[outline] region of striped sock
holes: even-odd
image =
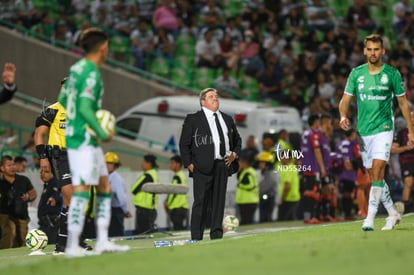
[[[83,229],[85,217],[84,213],[85,207],[88,201],[89,197],[89,192],[75,192],[72,197],[69,209],[68,218],[68,233],[67,248],[71,248],[79,246],[79,238],[81,233]]]
[[[97,211],[96,215],[97,237],[97,243],[104,242],[108,241],[108,229],[110,221],[111,211],[111,193],[98,193],[97,196]]]
[[[378,186],[378,182],[374,181],[373,180],[372,185],[372,186],[370,190],[368,208],[367,220],[373,221],[378,210],[379,204],[380,203],[383,191],[383,186]]]
[[[386,209],[388,213],[388,215],[393,216],[397,215],[398,213],[395,208],[391,197],[389,188],[388,184],[385,183],[385,180],[384,183],[383,192],[381,197],[381,201]]]

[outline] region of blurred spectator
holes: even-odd
[[[227,19],[227,23],[225,29],[225,33],[227,33],[230,37],[232,43],[234,47],[238,47],[239,43],[241,42],[243,38],[241,30],[236,26],[236,21],[234,17],[228,17]]]
[[[286,151],[292,150],[293,148],[289,141],[289,133],[286,129],[282,129],[278,132],[277,148],[279,148]]]
[[[279,63],[281,67],[281,68],[286,69],[289,73],[293,73],[295,63],[295,59],[292,47],[290,44],[286,44],[284,47],[279,59]]]
[[[44,12],[41,18],[41,22],[36,25],[39,30],[39,34],[40,33],[48,39],[52,38],[52,37],[54,34],[54,25],[52,20],[48,12]]]
[[[173,230],[184,230],[187,228],[189,220],[189,213],[188,194],[169,194],[166,199],[164,203],[165,209],[170,219],[173,224]],[[187,186],[187,181],[184,172],[182,169],[182,158],[178,155],[173,155],[170,159],[169,169],[174,173],[171,182],[173,184],[182,185]]]
[[[213,34],[211,30],[206,30],[204,34],[204,39],[200,40],[196,43],[197,65],[197,67],[217,68],[223,65],[224,62],[221,56],[221,52],[220,47],[218,41],[213,40]]]
[[[255,161],[255,159],[259,151],[256,144],[256,139],[254,135],[249,135],[247,139],[246,140],[245,147],[242,149],[241,154],[241,155],[245,155],[248,159],[251,165],[253,165],[254,168],[257,168],[257,164]]]
[[[392,50],[391,41],[389,37],[385,34],[385,28],[382,26],[380,26],[377,30],[377,32],[376,33],[380,35],[382,37],[383,41],[383,46],[386,51],[386,54]]]
[[[404,25],[406,25],[406,17],[405,19],[406,14],[411,12],[413,8],[409,5],[409,0],[399,0],[401,1],[396,1],[392,6],[393,17],[392,18],[392,22],[394,30],[399,34],[402,33]]]
[[[154,38],[154,49],[157,53],[157,54],[172,60],[174,56],[174,39],[172,35],[167,32],[164,28],[159,28],[157,34]]]
[[[119,8],[120,9],[118,13],[115,13],[114,20],[113,28],[118,32],[123,35],[129,37],[131,32],[134,28],[138,22],[138,18],[130,11],[135,9],[133,7],[132,10],[129,6],[125,5],[124,5]]]
[[[154,34],[146,20],[140,20],[137,29],[133,30],[130,36],[132,47],[132,52],[135,59],[135,66],[138,68],[145,68],[144,60],[148,55],[154,48]]]
[[[179,29],[179,21],[177,15],[177,10],[173,0],[159,0],[159,4],[154,13],[152,19],[152,24],[154,28],[160,29],[160,28],[164,29],[170,33],[175,37],[179,36],[178,35]]]
[[[321,0],[311,0],[309,5],[306,7],[307,23],[310,30],[317,30],[322,32],[333,29],[335,25],[334,18],[333,20],[332,12],[327,6],[323,5]]]
[[[32,25],[37,24],[40,19],[41,13],[41,11],[35,8],[31,0],[16,0],[15,2],[15,6],[17,17],[17,23],[21,25],[26,28],[30,28]]]
[[[286,24],[288,31],[287,39],[291,40],[295,39],[297,40],[301,40],[305,35],[305,19],[303,16],[303,8],[300,6],[296,7],[294,7],[290,9],[286,18],[285,24]]]
[[[259,88],[259,94],[261,100],[274,100],[280,103],[284,101],[284,97],[283,92],[281,89],[281,79],[279,75],[275,71],[275,66],[271,63],[267,63],[263,72],[257,77]]]
[[[412,47],[414,47],[414,39],[412,39],[412,35],[414,32],[414,7],[413,10],[410,12],[406,12],[405,17],[405,23],[402,29],[402,33],[398,36],[400,37],[408,42],[408,44]],[[414,65],[412,66],[413,68],[414,66]]]
[[[343,189],[341,190],[342,198],[342,202],[344,214],[345,219],[349,220],[353,220],[354,216],[352,212],[354,199],[355,189],[357,178],[357,172],[358,168],[362,168],[362,161],[357,140],[357,134],[354,128],[345,132],[345,137],[336,145],[336,149],[338,153],[342,156],[342,167],[341,171],[339,175],[339,186]]]
[[[406,47],[404,40],[398,40],[394,49],[390,52],[389,57],[389,64],[395,67],[398,67],[399,65],[406,64],[410,66],[412,61],[413,55],[414,57],[412,50],[408,47]]]
[[[157,0],[136,0],[136,4],[138,9],[138,12],[140,20],[143,19],[148,20],[146,21],[151,22],[152,18],[152,16],[156,8]]]
[[[347,64],[352,68],[362,64],[363,63],[364,63],[363,49],[363,45],[362,42],[358,42],[353,44],[351,53],[347,59]]]
[[[279,174],[274,172],[274,160],[275,162],[274,154],[264,151],[257,155],[258,166],[261,172],[261,179],[259,183],[259,199],[260,197],[259,206],[259,219],[260,223],[267,222],[271,222],[273,219],[273,214],[275,205],[278,192],[279,178]]]
[[[302,92],[301,93],[297,84],[297,83],[294,82],[289,85],[288,89],[288,93],[283,102],[283,103],[287,105],[296,108],[299,112],[302,116],[302,112],[306,105]]]
[[[268,21],[268,19],[274,19],[274,15],[265,5],[265,1],[261,0],[245,0],[243,4],[243,13],[242,13],[244,20],[252,22],[251,18],[255,16],[257,16],[259,19],[258,23],[260,24],[264,22]]]
[[[317,75],[317,78],[316,83],[314,83],[310,88],[309,94],[312,98],[312,96],[318,94],[320,95],[322,99],[326,100],[327,99],[331,99],[334,94],[335,90],[334,86],[331,82],[327,80],[327,76],[325,72],[321,71],[319,71]]]
[[[215,0],[206,0],[206,5],[202,8],[200,12],[201,14],[201,22],[206,25],[210,25],[213,21],[216,25],[222,26],[224,23],[223,11],[221,10],[219,6],[217,6]]]
[[[286,154],[281,154],[281,160],[279,172],[280,182],[278,189],[279,198],[277,202],[278,208],[278,221],[296,220],[297,218],[296,214],[300,199],[300,180],[298,170],[295,165],[293,159],[291,159],[289,151],[287,151]]]
[[[260,56],[260,44],[256,42],[253,32],[250,30],[246,30],[244,33],[244,39],[239,45],[237,53],[237,64],[229,64],[230,67],[236,67],[238,71],[240,69],[246,74],[250,76],[256,77],[257,74],[262,70],[264,66],[263,61]]]
[[[71,44],[72,40],[72,34],[68,27],[68,26],[64,20],[59,20],[56,25],[55,28],[54,34],[53,36],[56,41],[62,42],[67,44]]]
[[[47,171],[42,169],[40,172],[41,183],[43,184],[43,189],[38,205],[38,217],[39,229],[45,232],[48,237],[48,244],[55,244],[57,239],[58,231],[58,221],[61,208],[63,203],[63,199],[58,187],[56,179],[50,170]]]
[[[363,168],[361,168],[357,170],[357,196],[358,212],[358,216],[363,219],[366,218],[368,211],[368,203],[371,184],[371,180],[369,174],[367,170]]]
[[[155,221],[157,214],[157,209],[158,195],[151,193],[146,192],[142,190],[143,185],[150,182],[154,183],[158,183],[158,175],[156,170],[158,167],[155,155],[148,154],[143,157],[141,164],[141,167],[143,171],[139,176],[136,181],[131,187],[131,191],[133,195],[133,203],[136,209],[135,216],[135,229],[134,233],[137,234],[148,233],[156,231]]]
[[[12,21],[12,22],[17,18],[15,2],[14,0],[3,0],[1,1],[0,2],[0,20],[5,20]]]
[[[367,4],[362,1],[364,0],[354,0],[354,5],[350,5],[348,9],[347,16],[347,20],[349,24],[359,29],[365,30],[371,32],[375,29],[376,25],[374,21],[372,19],[370,15],[369,9]]]
[[[236,51],[237,47],[233,45],[230,34],[228,33],[224,33],[223,37],[219,42],[220,47],[221,51],[221,55],[226,62],[226,64],[228,64],[230,59],[230,64],[232,59],[235,54],[235,49]]]
[[[235,197],[235,202],[237,206],[240,216],[240,225],[253,224],[254,222],[254,215],[256,211],[259,201],[259,193],[258,180],[257,176],[256,171],[251,165],[250,160],[248,156],[241,153],[239,160],[239,172],[237,175],[238,182]]]
[[[74,9],[76,14],[86,14],[88,12],[90,4],[91,1],[77,0],[71,0],[71,3]]]
[[[91,27],[91,25],[89,21],[83,21],[81,25],[80,29],[75,32],[72,37],[72,43],[75,45],[77,45],[80,35],[83,31]]]
[[[109,182],[111,186],[112,195],[111,200],[111,218],[108,231],[108,235],[111,237],[116,236],[124,236],[124,218],[129,218],[133,216],[128,209],[125,182],[124,178],[116,171],[121,165],[120,158],[116,153],[112,152],[107,152],[104,156],[109,176],[108,177]]]
[[[22,155],[26,158],[27,162],[27,163],[26,167],[29,169],[34,169],[39,168],[39,160],[38,155],[36,151],[36,148],[33,137],[33,133],[32,135],[28,140],[22,147],[23,153]]]
[[[286,40],[282,37],[279,30],[275,30],[272,35],[272,36],[265,40],[263,46],[263,47],[266,51],[266,53],[272,53],[277,56],[280,56],[282,53],[284,49],[284,48],[287,44]]]
[[[345,62],[347,62],[347,58],[346,53],[344,50],[340,50],[336,55],[336,59],[332,66],[331,67],[331,77],[336,81],[337,76],[342,75],[346,75],[346,76],[350,73],[351,69],[351,67]]]
[[[25,237],[28,231],[29,216],[28,213],[28,203],[34,201],[37,195],[36,191],[28,178],[22,175],[16,174],[14,162],[12,156],[6,155],[1,157],[0,164],[0,169],[2,173],[2,177],[0,179],[0,226],[2,234],[0,241],[0,249],[26,246],[25,245]]]
[[[97,5],[96,9],[92,8],[93,6],[91,5],[91,20],[94,23],[103,26],[107,28],[111,28],[113,26],[114,20],[112,15],[110,12],[110,7],[109,5],[102,2],[101,4]]]
[[[197,18],[193,8],[189,0],[178,0],[178,12],[177,14],[180,30],[182,34],[190,34],[194,36],[195,37],[197,37],[198,28],[197,27]]]
[[[16,173],[24,173],[26,170],[27,163],[27,159],[23,156],[16,156],[14,159],[14,161],[16,169]]]
[[[214,81],[214,86],[219,92],[221,97],[232,97],[232,94],[228,93],[231,91],[234,91],[241,95],[241,93],[239,85],[237,81],[232,77],[230,75],[231,69],[225,66],[222,70],[222,75],[217,77]]]

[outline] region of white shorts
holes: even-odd
[[[393,131],[386,131],[388,132],[383,132],[376,134],[368,136],[361,136],[363,145],[360,142],[360,147],[362,159],[365,168],[372,168],[373,159],[383,160],[388,162],[390,155],[391,146],[393,139]]]
[[[104,155],[102,149],[99,147],[95,147],[86,145],[82,145],[79,149],[68,149],[68,156],[72,178],[72,183],[74,186],[87,185],[99,185],[99,178],[102,176],[107,176],[108,174],[107,168],[106,164],[104,160]]]

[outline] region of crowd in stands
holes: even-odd
[[[297,108],[305,118],[312,113],[330,113],[337,117],[336,108],[350,70],[364,61],[362,40],[366,34],[376,32],[383,35],[387,51],[386,62],[399,68],[404,78],[409,98],[413,101],[414,83],[414,18],[413,3],[408,0],[396,0],[387,5],[378,0],[355,0],[348,2],[332,0],[284,0],[280,1],[250,0],[217,1],[213,0],[117,0],[64,1],[20,0],[16,1],[0,1],[0,19],[20,25],[53,41],[76,45],[81,30],[93,25],[105,28],[112,37],[110,42],[111,54],[114,59],[171,79],[179,84],[188,85],[197,90],[206,86],[215,86],[223,91],[222,96],[269,102],[274,105],[289,104]]]

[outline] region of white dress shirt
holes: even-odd
[[[204,107],[201,108],[204,112],[207,118],[212,135],[212,137],[214,144],[215,151],[214,153],[215,159],[223,159],[220,155],[220,139],[214,116],[214,112]],[[229,150],[230,150],[228,134],[228,129],[220,112],[216,111],[220,124],[220,125],[223,131],[225,141],[226,155]]]

